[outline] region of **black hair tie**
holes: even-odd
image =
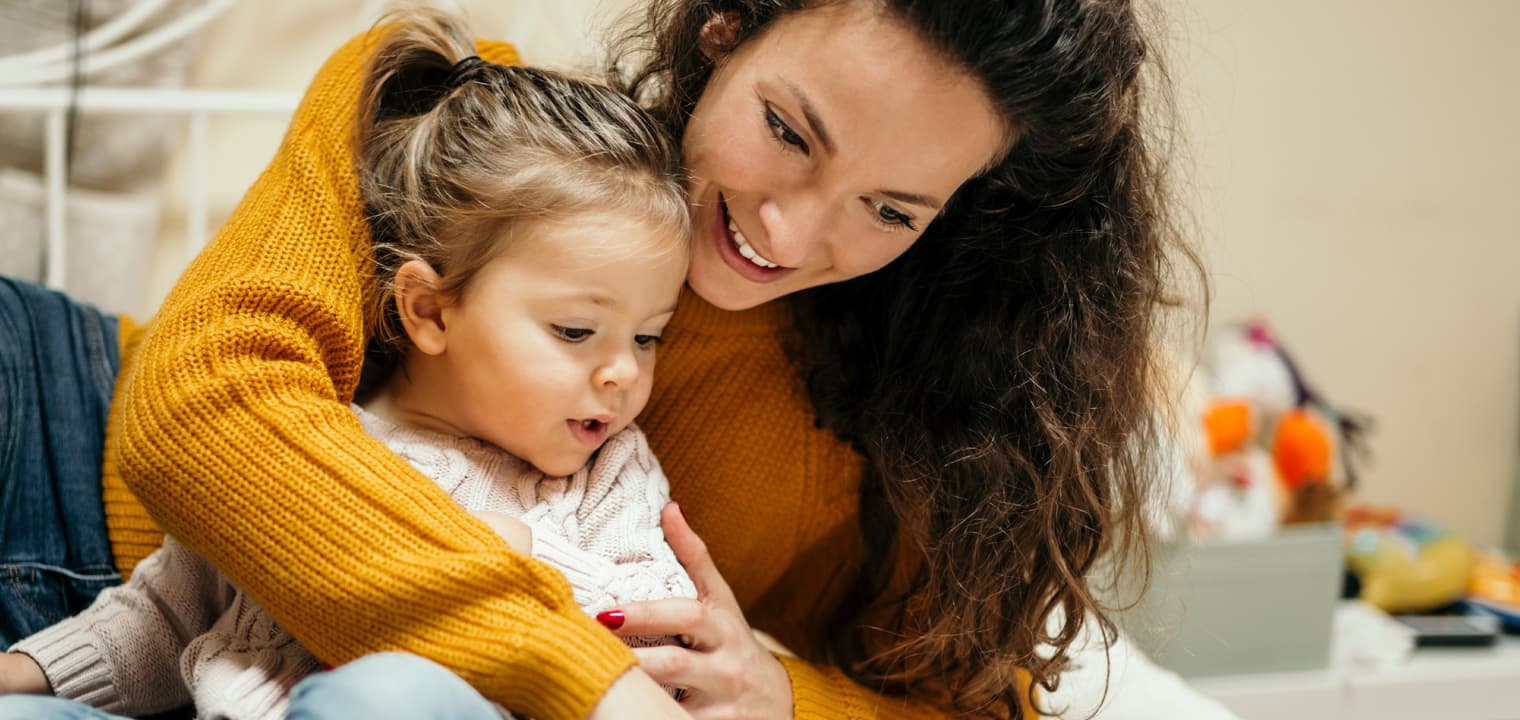
[[[490,63],[476,56],[471,56],[461,60],[448,69],[433,63],[414,63],[398,69],[383,85],[375,119],[379,121],[417,116],[431,111],[447,96],[464,83],[474,80]]]
[[[473,80],[482,69],[491,64],[477,56],[472,55],[455,63],[443,84],[450,90],[454,89],[469,81]]]

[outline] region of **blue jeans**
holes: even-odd
[[[37,285],[0,276],[0,649],[88,606],[99,591],[119,582],[105,525],[101,481],[102,451],[108,409],[119,365],[116,318]]]
[[[462,679],[442,666],[418,656],[401,653],[381,653],[365,657],[331,671],[310,676],[297,685],[292,692],[287,720],[326,720],[332,718],[372,718],[376,720],[500,720],[503,716],[493,705]]]
[[[122,716],[114,715],[104,712],[83,704],[48,696],[18,695],[0,697],[0,720],[129,720]]]
[[[504,716],[493,705],[460,678],[438,664],[417,656],[399,653],[383,653],[366,657],[329,672],[314,674],[296,685],[292,692],[286,716],[287,720],[346,720],[350,718],[365,718],[369,720],[498,720]],[[0,720],[126,720],[76,702],[41,696],[0,696]]]

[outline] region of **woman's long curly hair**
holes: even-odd
[[[878,3],[981,84],[1017,135],[1006,156],[964,184],[909,252],[881,271],[792,296],[799,334],[795,350],[820,422],[851,443],[868,461],[859,517],[869,558],[828,644],[834,661],[860,683],[887,693],[947,698],[965,715],[1019,716],[1016,667],[1031,672],[1036,685],[1055,690],[1072,644],[1091,616],[1109,639],[1115,631],[1086,582],[1100,557],[1111,556],[1149,578],[1146,507],[1155,493],[1158,369],[1155,341],[1181,269],[1202,270],[1168,214],[1163,155],[1145,129],[1156,127],[1141,92],[1161,92],[1162,122],[1172,117],[1164,74],[1142,72],[1155,61],[1134,6],[1123,0],[866,0]],[[718,60],[782,16],[826,4],[817,0],[651,0],[647,13],[616,43],[611,65],[630,91],[680,136]],[[885,591],[902,542],[921,559],[911,593],[897,597]],[[725,33],[701,32],[712,18],[723,18]],[[872,630],[884,615],[898,623],[889,633]]]

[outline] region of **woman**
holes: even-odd
[[[847,717],[1019,714],[1030,682],[1052,686],[1094,603],[1082,579],[1100,553],[1145,559],[1138,508],[1147,495],[1152,331],[1170,265],[1160,173],[1141,132],[1140,73],[1148,52],[1129,2],[818,2],[653,0],[639,39],[651,41],[653,62],[633,72],[630,87],[682,137],[698,239],[644,426],[697,536],[673,513],[666,531],[703,598],[626,607],[597,617],[620,634],[683,634],[692,647],[642,649],[636,657],[578,613],[560,576],[513,553],[360,429],[345,408],[361,377],[366,282],[354,264],[368,241],[346,141],[364,38],[341,49],[317,76],[280,152],[215,242],[184,275],[118,382],[119,431],[108,434],[126,482],[164,527],[212,561],[327,663],[398,648],[441,662],[494,700],[544,719],[617,711],[662,683],[684,689],[692,715]],[[107,478],[119,556],[133,515]],[[750,627],[769,632],[801,657],[766,649]],[[510,60],[501,45],[481,44],[483,58]]]

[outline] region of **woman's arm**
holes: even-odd
[[[461,675],[491,700],[544,719],[584,717],[635,658],[579,610],[559,573],[512,551],[418,472],[363,431],[347,405],[358,381],[364,346],[365,252],[368,242],[349,145],[363,55],[374,40],[360,36],[335,53],[314,80],[278,152],[216,239],[187,270],[156,317],[116,401],[124,404],[118,462],[131,489],[166,529],[213,563],[324,662],[337,665],[375,651],[402,650],[431,658]],[[489,60],[516,61],[509,47],[498,44],[479,48]]]

